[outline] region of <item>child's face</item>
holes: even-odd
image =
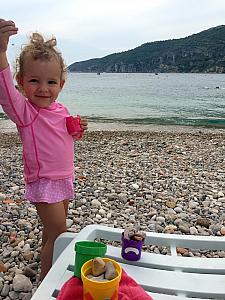
[[[22,78],[17,78],[20,84],[23,88],[24,93],[28,100],[36,105],[41,108],[46,108],[52,103],[56,100],[63,86],[64,82],[61,78],[61,70],[59,62],[53,57],[50,61],[46,60],[41,60],[39,59],[35,60],[31,57],[27,57],[24,63],[23,74]]]

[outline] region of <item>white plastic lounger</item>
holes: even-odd
[[[225,299],[225,258],[210,258],[188,257],[177,256],[176,247],[183,247],[193,249],[225,250],[225,237],[183,235],[156,233],[148,232],[145,241],[145,245],[158,245],[170,247],[171,255],[166,255],[143,252],[140,260],[136,262],[131,262],[124,260],[121,256],[121,248],[111,246],[107,246],[107,250],[106,257],[109,257],[119,262],[126,272],[156,300],[181,300],[194,298],[195,299]],[[99,225],[90,225],[81,230],[79,234],[67,233],[61,234],[56,241],[54,252],[54,264],[45,279],[41,284],[32,298],[32,300],[52,300],[56,298],[63,284],[73,275],[74,263],[74,246],[77,241],[101,239],[112,241],[120,241],[123,230]]]

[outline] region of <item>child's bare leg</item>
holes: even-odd
[[[66,216],[64,204],[64,201],[54,204],[42,203],[36,203],[35,205],[39,216],[43,224],[43,243],[41,255],[41,271],[40,280],[43,280],[46,275],[51,267],[52,264],[53,250],[55,240],[58,236],[60,234],[66,231]]]
[[[46,231],[45,227],[43,227],[42,234],[42,246],[43,248],[48,238],[47,229]],[[67,218],[68,212],[69,200],[63,200],[65,213],[65,214]]]
[[[65,213],[65,215],[67,218],[68,212],[69,200],[65,199],[67,200],[63,200],[64,207]]]

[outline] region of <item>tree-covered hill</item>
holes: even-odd
[[[197,72],[195,73],[201,72],[206,73],[210,72],[219,73],[225,73],[225,25],[221,25],[184,38],[146,43],[138,47],[131,50],[113,54],[107,56],[74,63],[69,66],[69,70],[72,72],[154,72]]]

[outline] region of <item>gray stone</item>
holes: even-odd
[[[28,292],[32,290],[32,284],[29,278],[22,274],[18,274],[17,276],[16,274],[13,280],[13,287],[14,291],[19,292]]]
[[[10,288],[9,284],[5,283],[3,286],[2,290],[1,291],[1,296],[4,297],[5,297],[9,294]]]

